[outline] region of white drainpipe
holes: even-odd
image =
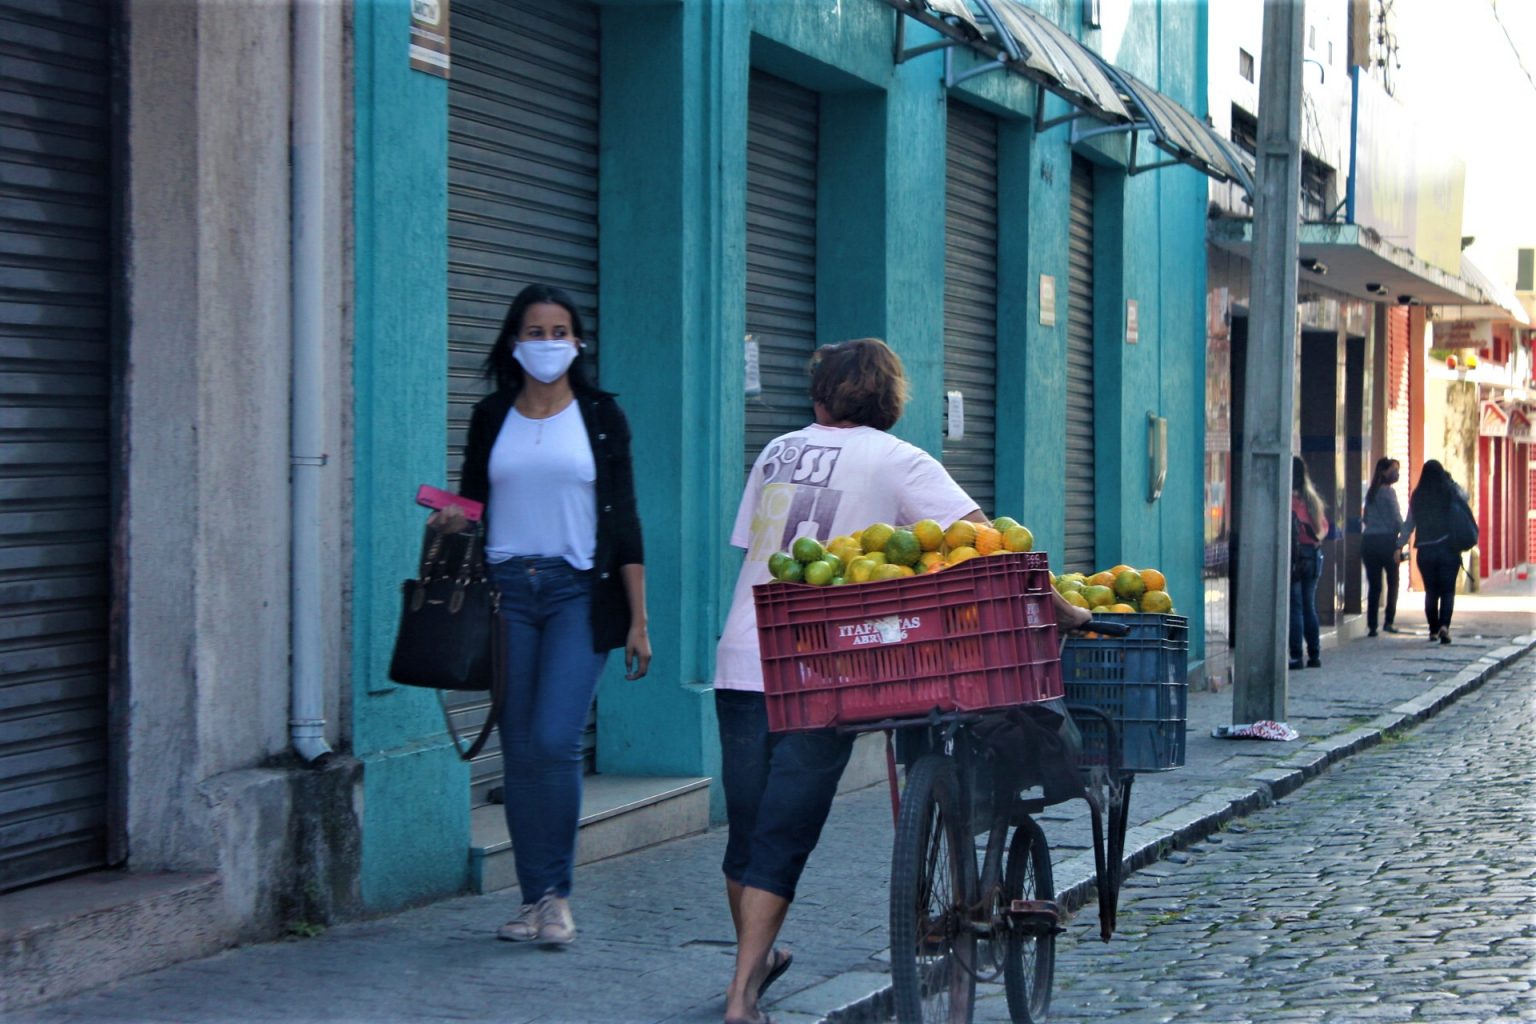
[[[318,0],[299,0],[292,7],[291,182],[291,302],[292,306],[291,371],[291,702],[290,731],[293,748],[308,763],[331,751],[325,737],[323,674],[324,654],[322,601],[320,494],[327,460],[321,411],[324,398],[323,345],[325,330],[325,232],[328,216],[324,151],[329,133],[326,81],[327,4]]]

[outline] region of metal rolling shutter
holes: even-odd
[[[108,4],[81,3],[65,6],[3,2],[0,11],[5,70],[0,75],[0,418],[0,686],[0,890],[102,865],[106,854],[110,439],[110,363],[109,305],[111,230]]]
[[[448,463],[451,487],[456,486],[470,411],[488,388],[479,374],[512,297],[528,283],[548,283],[566,290],[578,304],[585,324],[589,356],[596,356],[598,289],[598,114],[599,92],[598,13],[593,5],[558,0],[455,0],[453,7],[453,67],[449,87],[449,297]],[[478,803],[501,779],[500,737],[493,736],[471,770],[472,799]],[[456,696],[456,722],[473,735],[488,713],[488,702],[467,694]],[[594,709],[584,740],[588,769],[592,770],[596,738]]]
[[[995,516],[995,384],[998,286],[997,273],[998,212],[997,119],[953,101],[948,106],[946,174],[944,320],[944,386],[946,391],[959,390],[963,396],[964,437],[943,442],[943,460],[952,475],[988,515]]]
[[[1066,430],[1065,515],[1065,540],[1062,564],[1070,571],[1092,571],[1095,567],[1095,545],[1094,406],[1094,260],[1093,185],[1091,166],[1084,160],[1073,157],[1070,192],[1067,339],[1067,399],[1066,422],[1080,426]]]
[[[747,168],[746,329],[758,342],[762,392],[746,399],[745,462],[748,470],[768,440],[804,426],[814,418],[805,369],[816,345],[816,223],[818,100],[813,92],[755,70],[750,78]]]

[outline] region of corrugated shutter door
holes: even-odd
[[[998,285],[997,274],[997,119],[953,101],[948,106],[945,223],[944,344],[944,385],[946,392],[959,390],[963,398],[963,438],[943,441],[943,461],[953,477],[989,516],[995,516],[995,383]]]
[[[0,415],[0,665],[0,890],[102,865],[106,859],[110,361],[109,300],[111,229],[108,4],[0,4],[5,67],[0,79]]]
[[[596,353],[598,290],[598,111],[599,93],[598,16],[595,6],[564,0],[455,0],[453,7],[453,68],[449,86],[449,487],[456,486],[469,416],[474,403],[487,392],[480,371],[512,297],[528,283],[550,283],[572,294],[585,322],[589,355]],[[500,736],[493,736],[470,772],[474,801],[501,782]],[[489,711],[486,701],[457,694],[455,721],[473,734]],[[595,747],[595,713],[583,740],[590,771]]]
[[[816,221],[818,101],[815,93],[755,70],[750,78],[747,167],[746,330],[758,341],[762,394],[747,397],[745,419],[745,461],[748,468],[770,439],[810,423],[814,416],[805,369],[816,345]]]
[[[1094,423],[1094,264],[1093,184],[1091,166],[1081,158],[1073,158],[1070,194],[1067,335],[1067,422],[1088,426]],[[1095,567],[1095,517],[1094,432],[1089,426],[1067,430],[1064,508],[1065,516],[1065,541],[1062,562],[1067,571],[1092,571]]]

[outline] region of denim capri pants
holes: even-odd
[[[768,732],[765,699],[760,692],[716,689],[715,696],[722,751],[722,781],[728,818],[728,838],[722,869],[728,880],[794,900],[798,880],[827,820],[840,778],[850,758],[854,737],[830,729],[772,734]]]

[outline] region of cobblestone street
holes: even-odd
[[[1536,659],[1522,659],[1433,721],[1347,761],[1285,801],[1130,877],[1122,894],[1118,935],[1100,945],[1085,906],[1059,945],[1053,1020],[1063,1022],[1425,1021],[1508,1022],[1536,1020],[1536,853],[1532,786],[1536,779]],[[984,985],[977,1020],[1008,1020],[1000,988]]]

